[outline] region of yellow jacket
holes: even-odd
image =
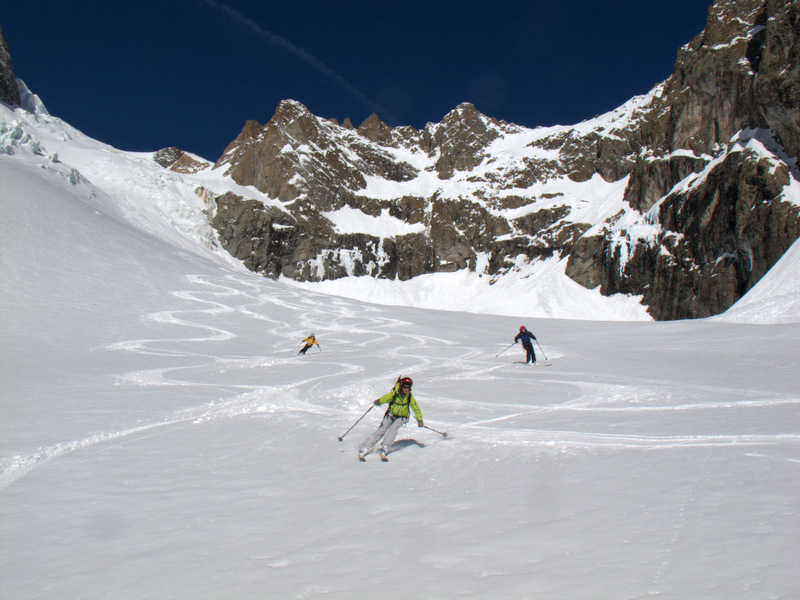
[[[314,336],[310,336],[306,338],[302,341],[307,344],[306,345],[310,347],[312,344],[316,344],[319,348],[319,345]]]
[[[390,403],[388,411],[391,414],[400,417],[409,418],[409,407],[414,413],[415,417],[418,422],[423,422],[422,414],[414,397],[410,392],[404,396],[400,391],[400,383],[398,382],[392,391],[380,397],[377,401],[379,405]]]

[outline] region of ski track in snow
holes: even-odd
[[[326,416],[346,430],[348,421],[361,414],[371,398],[363,394],[379,395],[387,386],[386,374],[366,374],[364,369],[328,352],[316,364],[324,369],[311,375],[265,385],[208,381],[229,372],[250,369],[278,371],[297,365],[296,348],[259,355],[218,354],[203,350],[203,345],[235,340],[240,335],[222,327],[206,325],[207,320],[233,314],[246,315],[287,348],[296,343],[301,331],[324,330],[325,344],[346,343],[348,352],[367,351],[378,342],[392,339],[395,345],[387,352],[387,361],[401,365],[404,373],[420,373],[442,371],[452,374],[439,377],[440,381],[487,381],[506,376],[508,366],[483,348],[460,347],[453,353],[451,340],[408,332],[403,319],[387,318],[381,310],[365,305],[356,312],[351,303],[334,297],[323,303],[290,289],[267,295],[262,287],[240,279],[189,276],[194,288],[173,293],[177,299],[197,306],[156,312],[146,318],[151,322],[185,329],[191,333],[181,337],[126,340],[109,345],[102,350],[131,352],[143,355],[197,359],[197,364],[135,371],[119,375],[118,385],[148,387],[171,386],[218,389],[226,398],[173,412],[158,421],[109,432],[102,432],[2,460],[0,467],[0,490],[6,487],[39,465],[71,452],[129,437],[168,431],[215,419],[239,417],[253,413],[316,414]],[[663,382],[631,377],[630,384],[583,382],[578,372],[558,371],[557,366],[537,381],[555,386],[567,398],[561,403],[538,405],[464,399],[425,394],[424,405],[429,414],[469,415],[486,413],[487,417],[474,420],[436,420],[436,428],[448,430],[447,439],[476,444],[554,448],[577,451],[640,449],[644,450],[736,446],[763,447],[779,444],[800,444],[800,434],[734,434],[648,435],[530,428],[525,425],[543,417],[560,413],[659,414],[686,411],[752,410],[800,405],[798,397],[745,398],[722,401],[707,401],[709,394],[733,398],[747,394],[743,390],[700,385],[665,391]],[[334,406],[305,400],[327,378],[346,378],[358,382],[342,388],[342,396],[353,396],[356,400]],[[316,360],[321,351],[315,348],[299,360]],[[683,400],[674,404],[658,404],[666,396]],[[268,315],[289,312],[285,321]]]
[[[672,538],[668,543],[664,551],[664,559],[657,572],[653,580],[653,586],[658,586],[663,582],[674,555],[682,534],[686,526],[687,520],[687,511],[691,502],[691,499],[696,498],[695,491],[700,481],[707,476],[707,466],[714,450],[712,448],[705,456],[698,474],[693,479],[688,492],[681,503],[676,518],[676,522],[672,528]]]

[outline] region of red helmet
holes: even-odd
[[[404,387],[412,387],[413,383],[412,379],[409,377],[402,377],[399,383],[401,388]]]
[[[526,331],[526,327],[524,326],[520,326],[520,331]]]

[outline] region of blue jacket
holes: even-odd
[[[525,332],[520,331],[514,339],[515,343],[521,340],[524,346],[532,346],[532,340],[536,340],[536,337],[531,332],[526,330]]]

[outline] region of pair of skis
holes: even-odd
[[[366,456],[372,452],[360,453],[359,451],[358,457],[360,462],[366,462]],[[380,452],[379,454],[382,462],[388,462],[389,460],[387,456],[388,452]]]
[[[443,440],[447,438],[447,432],[437,430],[428,426],[423,424],[422,427],[429,430],[442,435]],[[359,461],[366,462],[366,456],[372,452],[371,450],[363,453],[359,451],[358,455]],[[382,462],[388,462],[387,451],[381,450],[379,453]],[[348,432],[346,432],[337,438],[341,442],[344,436]],[[347,431],[349,432],[355,424]],[[363,414],[361,418],[367,414],[365,413]],[[369,412],[369,409],[366,411]]]

